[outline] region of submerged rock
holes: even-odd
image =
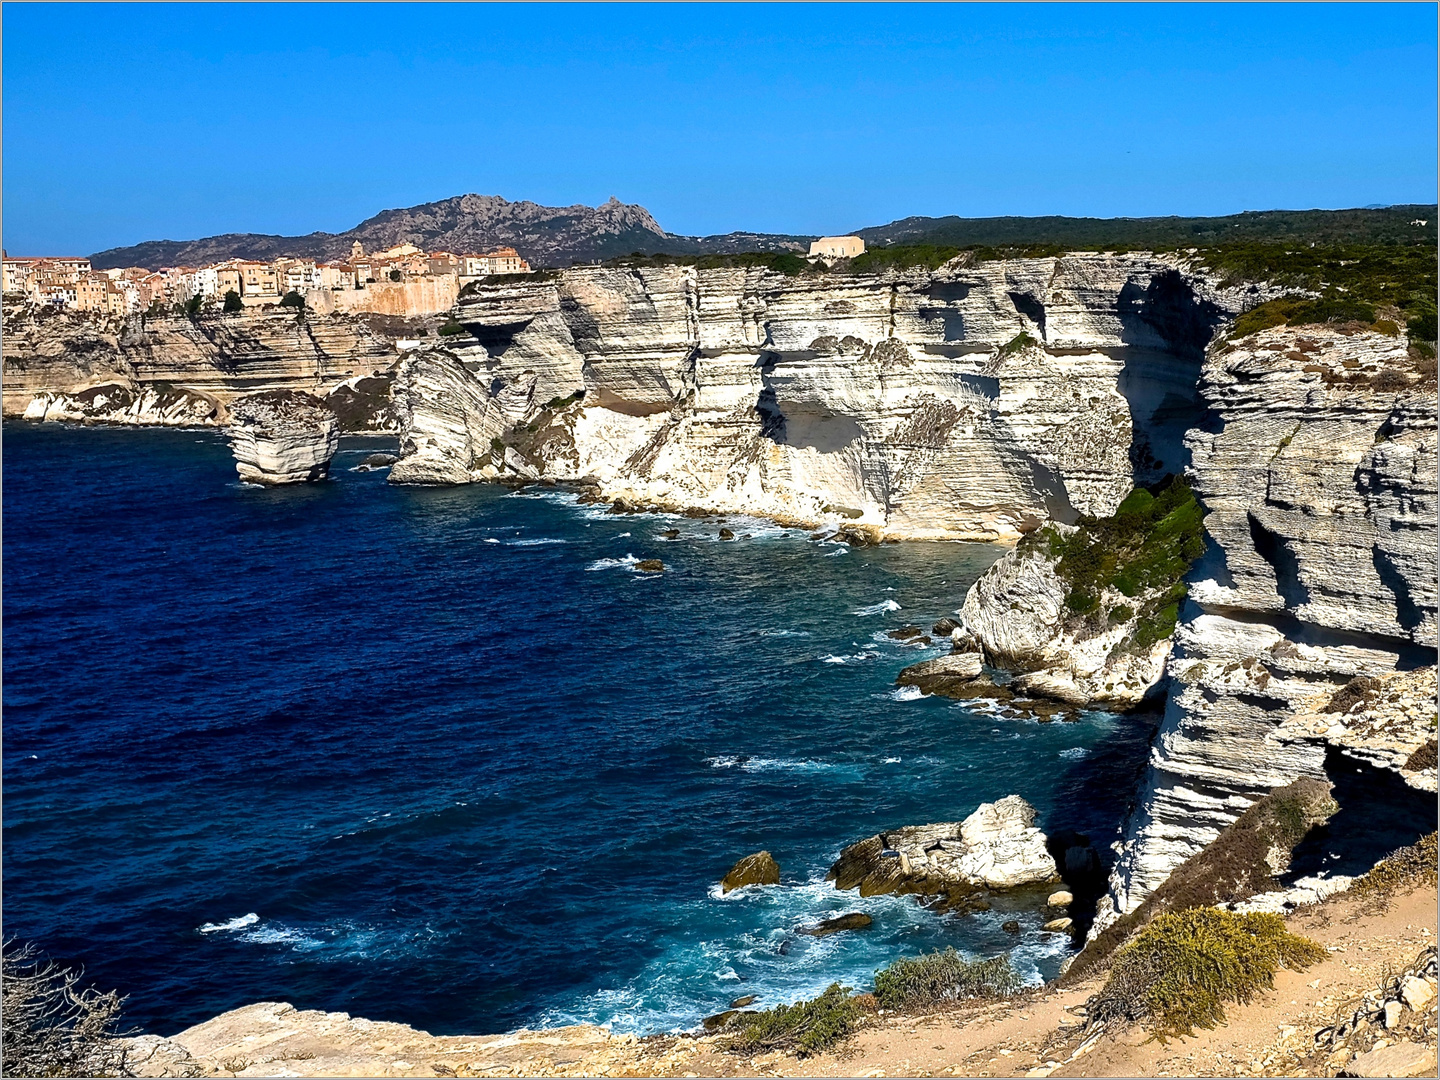
[[[859,912],[853,912],[827,919],[812,927],[802,928],[796,932],[818,938],[841,932],[868,928],[874,922],[870,915]]]
[[[728,528],[721,528],[718,534],[718,538],[723,541],[734,540],[735,534]]]
[[[780,880],[780,868],[768,851],[761,851],[740,859],[727,873],[721,881],[722,894],[751,885],[777,885]]]
[[[386,453],[373,453],[363,459],[357,469],[364,471],[369,471],[391,467],[398,461],[398,455]]]
[[[637,562],[636,569],[643,572],[663,572],[665,568],[663,561],[659,559],[645,559]]]
[[[845,848],[826,876],[840,889],[859,888],[861,895],[920,893],[927,895],[972,892],[984,888],[1006,888],[1060,880],[1056,864],[1046,847],[1046,835],[1034,826],[1035,810],[1022,798],[1013,794],[995,802],[982,804],[964,821],[911,826],[882,833]]]
[[[325,403],[307,393],[289,390],[276,390],[245,396],[230,405],[230,439],[238,473],[246,482],[274,485],[320,480],[328,475],[330,463],[338,447],[338,419]]]

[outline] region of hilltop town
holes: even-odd
[[[281,257],[268,262],[232,258],[206,266],[127,267],[96,271],[86,257],[3,258],[3,291],[7,299],[62,309],[103,315],[166,314],[182,310],[191,313],[213,307],[234,310],[297,302],[320,311],[368,311],[400,315],[428,314],[449,309],[467,283],[496,275],[532,273],[529,263],[514,248],[504,247],[485,253],[428,252],[406,242],[372,254],[358,240],[344,262]]]

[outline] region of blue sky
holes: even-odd
[[[83,253],[152,238],[182,239],[230,231],[340,231],[381,210],[473,191],[560,206],[616,198],[645,205],[670,232],[701,234],[741,229],[807,233],[842,231],[916,214],[1214,215],[1247,209],[1333,207],[1436,200],[1436,10],[1434,5],[895,6],[79,5],[5,3],[3,11],[3,243],[12,254]]]

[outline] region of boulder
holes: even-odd
[[[947,637],[951,635],[953,631],[959,628],[960,624],[956,619],[947,617],[939,620],[932,626],[932,631],[936,636]]]
[[[721,881],[722,895],[735,889],[753,885],[777,885],[780,880],[780,868],[768,851],[761,851],[740,859],[727,873]]]
[[[1358,1055],[1346,1066],[1342,1075],[1354,1077],[1417,1077],[1435,1074],[1437,1060],[1436,1047],[1401,1041],[1394,1044]]]
[[[723,541],[733,540],[735,536],[734,532],[728,528],[721,528],[718,535],[719,539]]]
[[[373,470],[393,466],[398,460],[398,455],[387,453],[375,453],[369,455],[360,462],[359,468],[366,470]]]
[[[872,925],[873,919],[867,913],[853,912],[827,919],[812,927],[802,928],[796,932],[818,938],[840,932],[867,928]]]
[[[663,572],[665,568],[662,560],[658,559],[645,559],[636,562],[636,569],[643,572]]]
[[[752,994],[739,997],[730,1002],[728,1008],[731,1009],[739,1009],[753,1004],[759,1000],[757,995]]]
[[[911,826],[876,835],[845,848],[827,876],[839,889],[859,888],[862,896],[889,893],[958,896],[983,889],[998,889],[1060,880],[1055,862],[1046,849],[1046,835],[1034,826],[1035,810],[1021,797],[1012,795],[995,802],[982,804],[965,821]]]
[[[1042,929],[1049,932],[1064,932],[1069,930],[1073,923],[1072,919],[1068,917],[1062,917],[1048,921],[1043,925]]]
[[[1002,931],[1008,934],[1018,934],[1021,929],[1020,924],[1018,920],[1008,920],[1002,924]]]
[[[896,680],[897,686],[915,685],[925,694],[945,694],[979,677],[982,673],[981,657],[977,653],[949,654],[948,655],[914,664],[902,670]]]
[[[673,540],[678,538],[680,534],[679,530],[676,528],[671,528],[663,531],[660,535],[666,539]]]
[[[252,483],[276,485],[319,480],[328,476],[330,463],[338,447],[338,420],[333,411],[318,398],[300,391],[274,390],[245,396],[232,403],[229,409],[231,421],[229,433],[237,470],[242,480]]]
[[[1412,975],[1407,977],[1402,981],[1400,989],[1400,998],[1409,1009],[1416,1012],[1423,1010],[1436,996],[1436,989],[1431,983],[1424,979]]]
[[[1048,907],[1057,908],[1068,907],[1074,900],[1073,894],[1066,890],[1060,890],[1051,894],[1047,900]]]

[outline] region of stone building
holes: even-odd
[[[810,244],[809,257],[838,258],[851,258],[864,253],[865,249],[864,241],[856,236],[831,236],[819,238]]]

